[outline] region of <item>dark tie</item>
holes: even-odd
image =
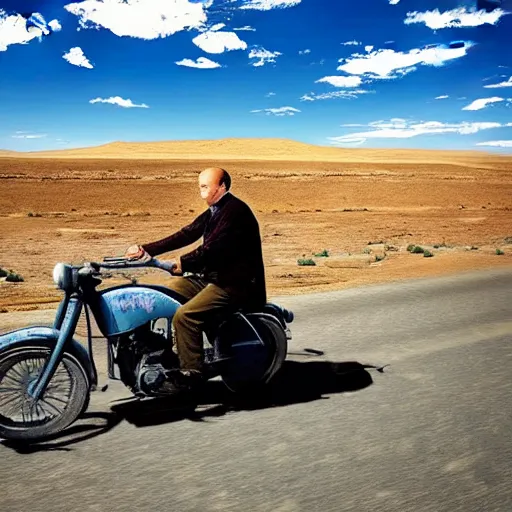
[[[210,206],[210,208],[211,213],[210,217],[207,222],[205,228],[205,235],[212,231],[213,227],[214,219],[218,211],[218,207],[214,205]]]

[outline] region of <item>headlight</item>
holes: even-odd
[[[72,272],[72,268],[64,263],[57,263],[53,270],[53,279],[55,284],[61,289],[65,291],[72,289],[73,285]]]

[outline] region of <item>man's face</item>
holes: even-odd
[[[208,174],[199,176],[199,185],[201,197],[206,201],[209,206],[215,203],[216,200],[221,196],[225,189],[225,185],[219,186],[218,183],[218,179],[214,176]]]

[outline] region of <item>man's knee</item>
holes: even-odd
[[[203,305],[199,308],[195,308],[186,303],[179,307],[175,312],[172,320],[172,324],[175,329],[178,329],[183,327],[194,328],[202,328],[206,325],[216,321],[221,317],[224,308],[210,307]]]
[[[172,323],[174,327],[181,325],[184,323],[186,316],[186,310],[185,312],[184,307],[183,305],[179,307],[178,307],[173,316]]]
[[[202,325],[202,320],[197,312],[193,311],[189,308],[187,304],[183,304],[176,310],[173,316],[172,324],[176,330],[182,327],[196,327]]]

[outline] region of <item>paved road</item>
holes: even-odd
[[[88,416],[73,429],[71,434],[26,452],[0,445],[0,509],[11,512],[44,511],[244,511],[257,512],[314,511],[509,512],[512,508],[512,272],[493,271],[446,278],[410,281],[400,284],[367,287],[334,293],[280,298],[282,304],[296,311],[291,352],[279,385],[271,398],[260,403],[231,403],[219,383],[212,382],[204,404],[191,416],[163,410],[151,413],[140,405],[114,405],[112,401],[127,394],[115,384],[105,393],[95,392]],[[304,347],[325,351],[324,356],[305,355]],[[381,372],[370,366],[390,365]],[[361,365],[369,365],[365,370],[351,371]]]

